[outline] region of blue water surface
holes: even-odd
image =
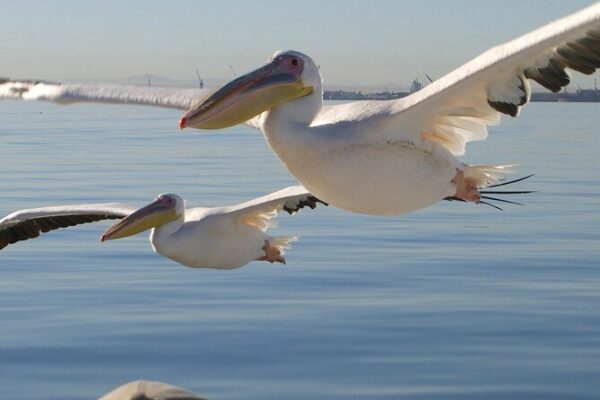
[[[504,213],[482,205],[444,202],[410,215],[383,218],[354,214],[329,207],[278,218],[280,226],[273,234],[302,236],[287,256],[287,266],[255,262],[236,271],[189,269],[153,254],[145,235],[100,244],[99,236],[110,223],[97,223],[52,232],[37,239],[9,246],[0,253],[0,399],[67,400],[95,398],[121,383],[135,379],[162,380],[221,400],[320,399],[524,399],[597,399],[600,392],[600,159],[599,104],[532,103],[518,119],[506,119],[492,129],[488,140],[470,145],[465,160],[475,163],[520,163],[520,174],[537,174],[514,188],[538,192],[518,198],[525,207],[506,205]],[[93,202],[123,202],[142,206],[160,192],[180,193],[192,205],[232,204],[275,190],[295,182],[267,147],[261,134],[243,126],[212,132],[177,129],[178,111],[131,106],[79,105],[64,107],[45,103],[0,102],[0,215],[19,209],[48,205]]]

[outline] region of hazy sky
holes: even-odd
[[[414,76],[424,80],[424,73],[437,78],[490,47],[517,36],[593,3],[589,0],[513,0],[491,1],[458,0],[378,1],[327,1],[323,0],[257,1],[17,1],[0,1],[0,75],[15,78],[74,79],[116,79],[149,72],[176,79],[195,79],[196,68],[205,79],[231,77],[230,64],[239,74],[255,68],[277,49],[297,49],[311,55],[320,65],[326,84],[344,84],[369,86],[408,85]],[[587,85],[593,78],[579,81]]]

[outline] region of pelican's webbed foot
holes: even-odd
[[[263,261],[267,261],[271,263],[279,262],[278,263],[286,264],[285,258],[282,255],[280,250],[276,247],[271,246],[270,240],[265,240],[265,243],[262,249],[265,253],[265,255],[257,260]]]
[[[465,177],[462,170],[457,169],[454,177],[451,182],[456,185],[456,194],[453,196],[461,200],[477,203],[481,202],[481,195],[477,186],[475,179]]]

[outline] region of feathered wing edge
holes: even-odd
[[[95,103],[141,105],[187,110],[195,104],[202,101],[214,91],[213,89],[204,89],[165,87],[158,87],[106,84],[86,84],[51,82],[36,80],[24,80],[20,81],[0,80],[0,99],[29,100],[48,101],[64,105],[79,103]],[[262,124],[260,115],[245,122],[245,125],[259,130]]]
[[[195,102],[213,92],[207,89],[172,88],[166,87],[150,87],[127,85],[101,84],[83,84],[34,81],[8,81],[0,84],[0,98],[10,99],[37,100],[49,101],[61,104],[83,103],[98,103],[146,105],[180,109],[187,109]]]
[[[60,206],[21,210],[13,213],[5,217],[0,220],[0,250],[9,245],[18,242],[38,237],[43,233],[62,228],[109,219],[121,219],[136,209],[132,207],[120,204],[88,204],[85,205]]]
[[[362,125],[360,131],[369,131],[369,124],[381,128],[372,130],[375,134],[363,136],[365,141],[382,140],[406,140],[415,142],[428,141],[443,146],[455,156],[464,155],[466,142],[486,139],[488,135],[487,127],[499,122],[502,114],[517,116],[522,106],[529,102],[531,93],[530,79],[553,91],[558,91],[569,83],[568,68],[589,75],[600,67],[600,2],[568,16],[559,19],[514,40],[493,48],[409,96],[396,100],[356,102],[324,107],[313,123],[314,126],[350,123]]]
[[[313,209],[319,204],[328,205],[311,194],[301,185],[286,188],[248,201],[240,204],[222,208],[223,212],[233,215],[241,221],[248,224],[255,226],[264,231],[272,227],[276,227],[276,223],[272,220],[281,210],[285,211],[289,214],[293,214],[306,207]]]
[[[534,80],[548,89],[557,92],[571,81],[567,69],[571,69],[586,74],[594,73],[600,66],[600,2],[571,15],[560,19],[509,42],[491,49],[418,92],[395,103],[399,113],[417,112],[423,119],[422,107],[428,108],[429,123],[422,123],[421,138],[434,141],[442,145],[455,155],[464,155],[466,142],[485,139],[488,135],[487,126],[498,123],[502,113],[516,118],[523,106],[529,102],[531,95],[530,80]]]

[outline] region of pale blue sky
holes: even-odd
[[[491,1],[457,0],[381,1],[318,1],[306,0],[284,1],[61,1],[0,1],[0,75],[17,78],[72,79],[117,79],[148,72],[176,79],[194,79],[197,68],[204,78],[231,78],[230,64],[240,73],[256,68],[276,49],[291,48],[306,52],[320,64],[326,83],[372,86],[407,85],[414,76],[424,80],[425,73],[438,77],[490,47],[538,27],[545,23],[591,4],[591,0],[513,0]],[[593,82],[591,77],[581,83]]]

